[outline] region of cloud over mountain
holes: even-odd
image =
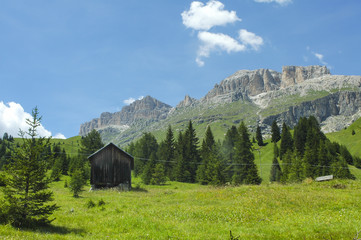
[[[204,66],[204,61],[200,59],[203,57],[209,57],[210,52],[219,50],[224,51],[228,52],[227,53],[244,51],[246,47],[233,38],[227,35],[220,33],[213,33],[207,32],[203,31],[205,32],[200,32],[198,33],[198,37],[201,42],[201,44],[198,51],[196,62],[197,62],[199,66]]]
[[[262,37],[258,36],[255,34],[246,30],[247,29],[241,29],[239,32],[239,38],[244,45],[248,45],[255,50],[258,50],[260,46],[264,45],[263,44],[263,40]]]
[[[223,26],[229,23],[232,23],[238,21],[242,21],[237,16],[235,11],[230,11],[224,10],[224,4],[218,1],[212,0],[205,4],[201,2],[196,1],[192,2],[189,11],[184,11],[181,15],[183,20],[183,24],[188,28],[191,28],[195,30],[208,30],[215,26]]]
[[[183,24],[188,28],[199,31],[197,35],[200,44],[197,52],[196,63],[201,67],[205,65],[204,58],[208,58],[212,52],[216,51],[219,52],[226,52],[229,54],[233,52],[241,52],[249,48],[253,50],[259,50],[260,46],[263,45],[263,39],[255,34],[244,29],[239,30],[239,37],[240,42],[231,36],[220,32],[216,33],[209,32],[210,29],[215,26],[224,26],[230,23],[234,23],[242,20],[237,16],[236,11],[232,11],[224,10],[224,4],[219,1],[211,0],[205,4],[196,0],[192,2],[189,9],[181,13]]]

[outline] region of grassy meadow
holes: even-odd
[[[144,185],[139,178],[133,179],[133,190],[129,192],[120,192],[114,189],[91,191],[88,184],[78,198],[74,198],[68,188],[64,187],[65,181],[69,182],[69,176],[62,176],[62,181],[51,183],[55,201],[60,208],[51,216],[55,218],[51,226],[32,229],[18,229],[8,225],[0,225],[0,239],[231,239],[230,231],[235,239],[361,239],[361,170],[349,165],[352,172],[358,180],[334,180],[326,182],[316,182],[309,180],[296,184],[270,184],[268,180],[273,156],[273,144],[266,140],[266,145],[259,150],[254,150],[255,161],[263,181],[260,186],[230,186],[216,187],[174,182],[169,182],[161,186]],[[348,128],[337,133],[327,134],[331,141],[336,141],[349,147],[353,155],[360,156],[361,119]],[[54,144],[58,142],[69,154],[76,154],[80,141],[80,137],[65,139],[53,139]],[[260,149],[258,145],[254,144],[254,149]],[[357,131],[355,135],[351,134],[353,130]],[[96,206],[90,207],[91,202]]]
[[[230,230],[234,237],[241,239],[353,239],[361,229],[361,181],[337,180],[322,183],[309,181],[295,185],[265,184],[258,186],[220,187],[203,186],[196,184],[189,184],[174,182],[170,182],[162,186],[146,186],[141,184],[139,179],[134,179],[132,192],[119,192],[115,190],[105,190],[89,191],[89,185],[79,198],[74,198],[68,189],[64,187],[65,175],[61,181],[53,183],[51,188],[54,192],[55,201],[61,208],[52,215],[56,218],[51,227],[32,229],[17,229],[7,225],[0,225],[0,239],[7,239],[230,239]],[[96,206],[87,208],[91,200]],[[102,201],[106,204],[99,206]]]

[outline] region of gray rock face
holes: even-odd
[[[317,78],[326,75],[330,75],[330,73],[329,68],[328,70],[326,66],[309,66],[305,67],[297,66],[283,66],[282,71],[282,76],[281,87],[283,88],[303,82],[309,79]]]
[[[325,121],[330,117],[335,116],[346,116],[351,117],[359,112],[361,108],[361,92],[353,92],[346,91],[342,92],[338,92],[328,95],[328,96],[311,101],[304,102],[296,106],[291,106],[286,112],[268,117],[262,120],[262,124],[267,125],[271,125],[274,120],[276,120],[279,122],[285,122],[287,125],[292,126],[296,125],[300,117],[305,117],[314,116],[321,123]]]
[[[183,101],[182,101],[175,107],[177,108],[181,108],[188,107],[195,103],[197,100],[194,98],[192,98],[188,95],[186,95]]]
[[[166,118],[168,114],[172,107],[153,98],[148,96],[140,100],[134,102],[128,106],[123,107],[123,108],[120,112],[112,113],[106,112],[101,114],[100,118],[94,119],[81,125],[79,135],[83,136],[90,132],[93,129],[101,129],[110,126],[125,126],[130,125],[139,120],[150,121],[158,121]]]
[[[220,84],[216,84],[214,88],[204,97],[204,101],[210,101],[211,99],[220,95],[230,95],[230,93],[241,93],[241,95],[248,95],[252,96],[267,91],[278,89],[280,84],[281,78],[281,74],[275,71],[266,69],[261,69],[252,71],[246,70],[241,70],[237,72],[229,77],[223,80]],[[238,100],[237,98],[233,100]]]
[[[305,67],[293,66],[284,66],[281,73],[267,69],[260,69],[251,71],[247,70],[241,70],[223,80],[220,84],[216,84],[214,88],[202,99],[207,102],[214,102],[213,98],[219,98],[219,96],[223,95],[222,100],[228,99],[230,101],[240,100],[233,97],[236,93],[244,99],[257,95],[261,93],[268,92],[282,88],[284,88],[301,83],[307,80],[316,78],[327,75],[330,75],[330,71],[324,66],[309,66]]]

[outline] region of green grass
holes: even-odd
[[[357,156],[361,157],[361,118],[357,120],[346,129],[344,129],[338,132],[330,133],[326,134],[327,137],[332,141],[334,141],[346,146],[349,150],[351,154]],[[352,130],[354,130],[356,135],[352,135]]]
[[[70,138],[64,139],[53,139],[53,138],[49,141],[53,144],[60,144],[61,149],[65,149],[66,153],[71,156],[73,155],[77,155],[78,154],[78,150],[80,146],[81,140],[81,136],[75,136]],[[14,143],[21,143],[21,138],[14,138]]]
[[[68,189],[63,187],[64,181],[56,182],[52,186],[57,204],[61,207],[54,215],[56,219],[50,227],[31,230],[23,230],[14,228],[8,225],[0,225],[0,239],[7,239],[229,239],[229,230],[235,236],[240,236],[240,239],[352,239],[361,228],[361,190],[361,181],[340,181],[336,180],[328,182],[320,183],[313,182],[290,185],[268,184],[257,186],[223,187],[219,188],[190,184],[171,182],[163,186],[141,186],[140,190],[128,192],[119,192],[112,190],[84,191],[79,198],[73,198]],[[86,206],[90,199],[96,204],[103,199],[105,205],[92,208]]]

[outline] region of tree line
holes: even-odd
[[[132,143],[127,147],[127,151],[135,157],[135,168],[134,172],[135,176],[140,176],[145,184],[161,184],[167,179],[175,181],[193,183],[197,182],[201,184],[221,185],[229,182],[236,185],[241,184],[260,184],[262,181],[258,174],[257,168],[254,162],[254,156],[252,150],[252,144],[248,130],[243,121],[238,127],[232,126],[227,132],[223,142],[215,141],[211,128],[207,127],[203,141],[199,145],[199,139],[196,134],[192,121],[189,121],[187,128],[184,132],[179,132],[176,140],[171,126],[168,127],[165,139],[158,143],[155,137],[150,133],[144,133],[140,139]]]
[[[253,147],[248,129],[242,121],[238,127],[233,126],[228,129],[223,141],[215,140],[210,126],[207,127],[203,141],[199,144],[199,139],[196,135],[192,121],[189,121],[188,126],[184,132],[179,132],[176,139],[171,126],[168,126],[165,139],[158,143],[154,135],[145,132],[142,137],[128,146],[127,151],[135,157],[135,176],[140,176],[145,184],[162,184],[168,179],[174,181],[215,185],[230,183],[235,185],[242,184],[260,184],[262,180],[259,175],[254,160]],[[329,141],[321,130],[320,125],[314,116],[308,118],[304,117],[300,118],[298,124],[293,128],[293,136],[290,127],[283,123],[282,132],[275,120],[271,125],[271,141],[274,145],[274,155],[269,180],[272,182],[276,181],[285,183],[301,181],[307,178],[314,178],[331,174],[338,178],[355,179],[348,168],[348,164],[361,168],[361,162],[359,157],[353,157],[345,146]],[[253,143],[257,142],[259,146],[265,146],[261,130],[258,125]]]
[[[316,118],[312,116],[308,118],[302,116],[293,130],[293,136],[292,136],[290,127],[283,123],[281,133],[276,122],[272,124],[272,141],[274,145],[274,149],[273,160],[270,177],[270,181],[289,182],[298,182],[308,178],[314,179],[319,176],[332,175],[337,178],[352,179],[356,178],[350,172],[348,165],[354,165],[360,168],[360,158],[352,156],[346,147],[335,142],[332,142],[324,135]]]

